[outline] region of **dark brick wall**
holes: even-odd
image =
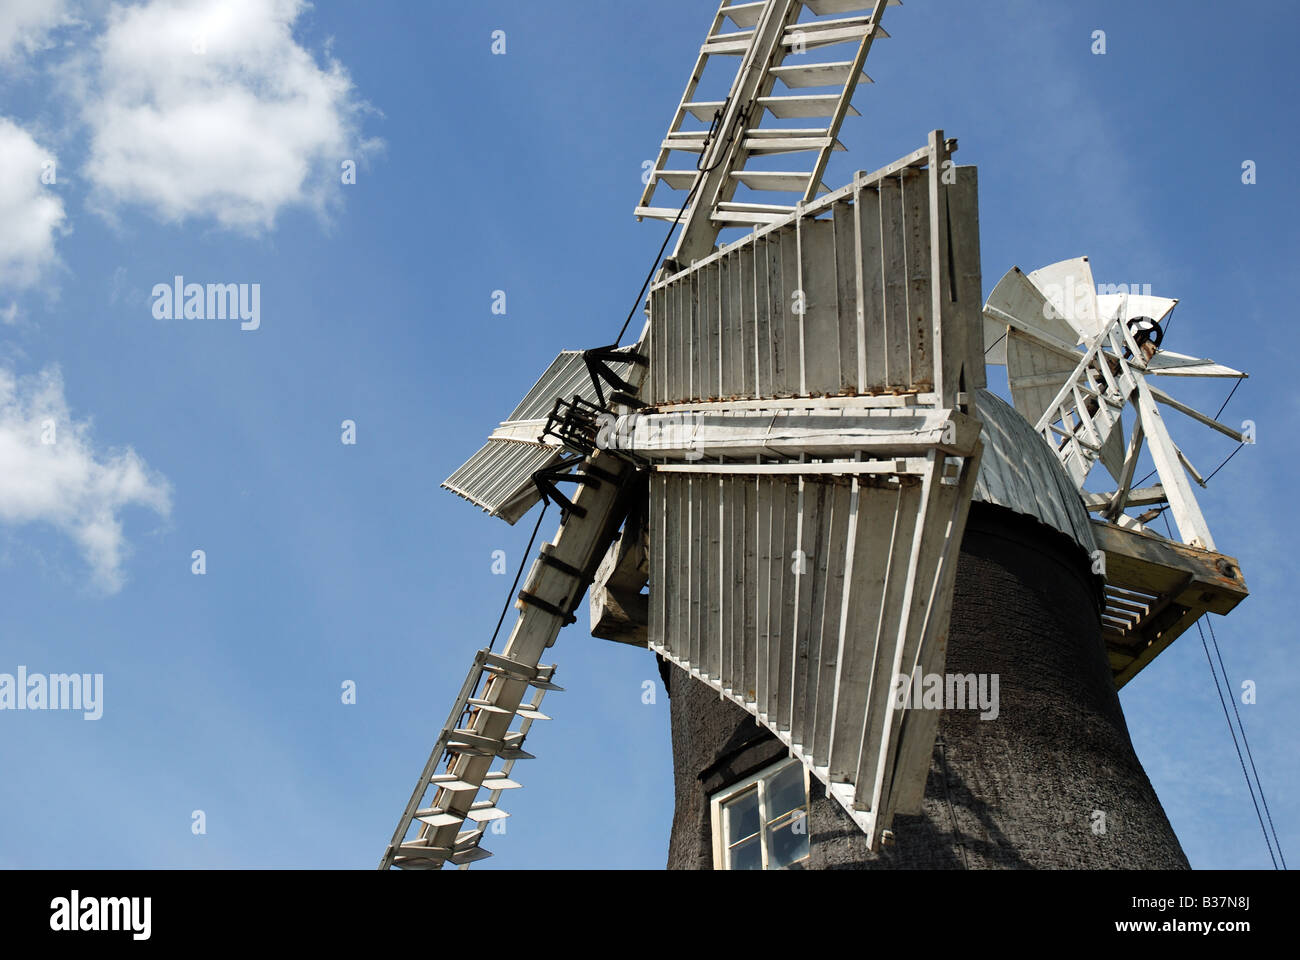
[[[1000,716],[982,721],[977,711],[948,711],[942,716],[920,815],[895,817],[895,842],[874,855],[867,851],[864,836],[838,803],[823,796],[815,777],[810,825],[811,867],[835,869],[929,868],[1185,868],[1189,865],[1132,747],[1099,634],[1098,588],[1083,550],[1059,533],[996,506],[975,504],[964,536],[956,583],[946,671],[999,674]],[[679,669],[660,662],[671,698],[675,807],[668,857],[669,869],[709,869],[712,858],[708,795],[788,754],[785,748],[743,711]],[[1105,834],[1093,832],[1094,810],[1105,813]]]

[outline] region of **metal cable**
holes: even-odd
[[[1230,401],[1245,377],[1239,378],[1213,419],[1217,420]],[[1205,480],[1206,484],[1238,452],[1246,443],[1242,442]],[[1137,489],[1158,471],[1154,469],[1136,483],[1132,485],[1132,489]]]
[[[1239,711],[1235,695],[1231,699],[1238,727],[1242,736],[1242,740],[1259,793],[1264,810],[1283,869],[1287,868],[1270,810],[1265,799],[1262,785]],[[1227,673],[1211,620],[1206,616],[1205,622],[1210,631],[1212,641],[1226,687],[1231,692],[1233,688]]]
[[[724,114],[730,102],[730,97],[715,114],[696,163],[696,169],[699,174],[669,229],[632,307],[613,345],[619,345],[638,309],[641,305],[645,294],[659,268],[664,253],[682,217],[694,198],[706,174],[718,168],[727,154],[727,150],[735,137],[735,129],[743,126],[748,114],[748,110],[741,111],[737,116],[737,122],[728,136],[726,144],[715,162],[707,168],[701,165],[716,136]]]
[[[1204,632],[1201,627],[1202,618],[1210,628],[1212,637],[1214,637],[1216,653],[1220,652],[1213,628],[1208,616],[1202,615],[1196,623],[1211,670],[1215,685],[1233,740],[1247,785],[1266,841],[1274,867],[1278,868],[1277,859],[1273,857],[1273,845],[1269,840],[1269,836],[1259,812],[1259,804],[1255,802],[1255,793],[1249,776],[1246,772],[1245,764],[1242,758],[1241,749],[1237,745],[1236,734],[1231,720],[1228,716],[1226,705],[1224,705],[1224,697],[1219,685],[1218,675],[1215,671],[1213,662],[1210,660],[1208,646],[1206,646]],[[1245,743],[1247,754],[1251,760],[1251,768],[1255,771],[1255,766],[1245,733],[1236,705],[1235,698],[1230,697],[1233,701],[1233,709],[1237,716],[1237,721],[1241,729],[1243,742]],[[1223,673],[1224,682],[1231,694],[1231,684],[1224,668]],[[1171,540],[1173,538],[1173,532],[1166,515],[1165,524]],[[1274,825],[1265,800],[1264,804],[1265,810],[1268,815],[1269,827]],[[1264,800],[1261,782],[1260,787],[1260,800]],[[1278,856],[1281,857],[1280,842],[1278,842]],[[1277,840],[1275,827],[1273,833],[1274,842]],[[1255,774],[1256,782],[1260,782],[1256,769]],[[1286,869],[1285,860],[1282,859],[1282,868]],[[1221,668],[1223,665],[1221,653],[1219,653]]]
[[[1228,723],[1234,746],[1236,750],[1244,777],[1267,845],[1274,868],[1278,869],[1278,863],[1273,851],[1273,846],[1256,798],[1254,787],[1247,772],[1245,762],[1224,698],[1204,634],[1199,617],[1196,622],[1206,656],[1213,676],[1216,689],[1225,718]]]

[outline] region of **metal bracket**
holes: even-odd
[[[612,345],[583,350],[583,357],[601,408],[605,410],[615,402],[627,402],[636,391],[636,387],[622,378],[608,365],[612,362],[628,362],[641,365],[648,365],[648,359],[640,354]],[[612,387],[615,392],[607,401],[602,382]]]
[[[595,452],[600,428],[600,416],[608,414],[604,408],[575,395],[570,402],[558,397],[543,430],[543,436],[551,436],[558,440],[567,448],[588,457]]]
[[[571,469],[583,463],[585,458],[582,454],[560,460],[551,466],[535,472],[532,476],[535,485],[544,501],[557,503],[561,506],[564,520],[571,514],[580,517],[586,517],[585,509],[575,504],[559,490],[557,483],[564,481],[589,484],[597,488],[602,481],[581,471],[570,473]]]

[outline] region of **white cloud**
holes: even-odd
[[[39,51],[47,45],[47,35],[54,28],[67,21],[68,0],[3,0],[0,4],[0,64],[16,59],[22,54],[29,54]]]
[[[65,398],[62,378],[57,368],[50,368],[35,376],[19,377],[0,367],[0,522],[15,524],[47,522],[73,539],[90,565],[95,584],[108,593],[117,592],[124,581],[122,566],[127,547],[119,514],[125,506],[145,506],[166,517],[171,510],[170,483],[152,471],[133,450],[96,451],[91,440],[89,423],[73,421]]]
[[[209,216],[224,226],[252,231],[271,226],[280,209],[306,205],[322,211],[332,195],[338,197],[340,165],[373,145],[357,141],[357,120],[361,110],[345,68],[331,59],[323,66],[294,40],[291,28],[306,5],[302,0],[153,0],[141,6],[113,6],[89,68],[84,115],[92,136],[87,172],[103,208],[129,203],[142,205],[166,221]]]
[[[54,161],[54,155],[41,147],[30,134],[8,119],[0,117],[0,225],[0,287],[24,288],[34,285],[56,260],[54,238],[65,218],[63,203],[42,181],[45,165]]]

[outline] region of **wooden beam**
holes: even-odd
[[[1094,518],[1091,524],[1098,547],[1106,554],[1106,579],[1109,584],[1159,595],[1178,590],[1175,600],[1188,605],[1204,604],[1211,613],[1226,614],[1250,593],[1236,559],[1230,556],[1185,545],[1151,533],[1124,528]],[[1190,576],[1184,587],[1183,580]]]
[[[1106,602],[1124,612],[1131,626],[1121,630],[1120,621],[1104,626],[1103,635],[1117,688],[1122,687],[1205,613],[1227,614],[1249,593],[1235,558],[1183,544],[1152,534],[1094,519],[1093,530],[1098,547],[1105,553],[1107,588],[1117,593]]]

